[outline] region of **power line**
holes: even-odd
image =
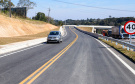
[[[74,3],[62,1],[56,0],[52,0],[54,1],[63,3],[68,4],[76,5],[81,6],[93,8],[102,9],[110,10],[121,11],[131,12],[135,12],[135,11],[127,10],[116,9],[108,8],[98,7],[86,5]]]

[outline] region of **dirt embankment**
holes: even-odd
[[[92,29],[94,28],[90,27],[76,27],[78,28],[85,31],[90,32],[92,32]]]
[[[36,21],[27,20],[21,19],[11,18],[1,15],[0,16],[0,37],[13,37],[18,36],[31,35],[36,34],[47,31],[58,28],[58,27],[44,22]]]

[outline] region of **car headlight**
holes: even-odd
[[[56,37],[56,39],[59,39],[59,37]]]
[[[59,35],[58,37],[55,38],[58,39],[59,39]]]

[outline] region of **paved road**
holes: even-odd
[[[82,33],[72,28],[70,31],[69,27],[66,27],[67,32],[67,36],[63,38],[63,43],[59,44],[48,44],[44,43],[40,44],[40,46],[27,50],[11,55],[10,55],[6,57],[0,58],[0,84],[17,84],[25,80],[26,80],[25,83],[29,83],[29,81],[33,81],[32,84],[135,84],[135,75],[130,71],[117,59],[103,46],[100,43],[90,36]],[[53,59],[54,60],[48,61],[52,58],[58,53],[61,51],[62,50],[63,50],[61,55],[59,55]],[[133,68],[134,69],[135,68],[134,64],[129,62]],[[38,68],[38,73],[34,73]],[[71,31],[75,31],[76,35]],[[46,65],[42,68],[41,67],[42,65]],[[32,75],[31,79],[28,77]],[[77,38],[77,37],[78,34],[78,40]]]

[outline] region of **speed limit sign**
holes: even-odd
[[[124,29],[127,34],[131,34],[129,35],[135,34],[135,21],[129,21],[125,23],[124,28]]]

